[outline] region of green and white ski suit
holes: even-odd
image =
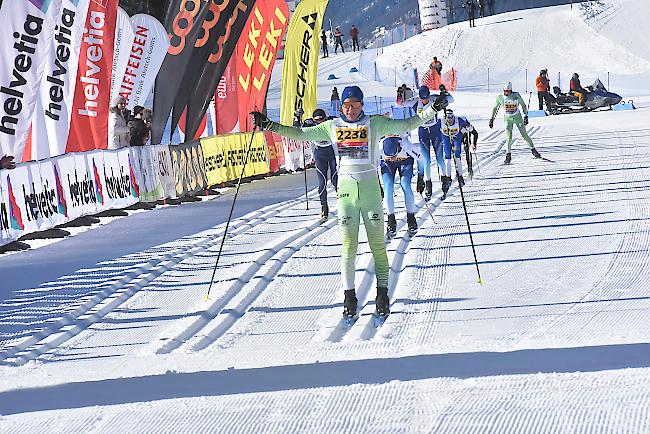
[[[497,96],[495,105],[492,110],[491,118],[494,119],[499,108],[502,104],[504,107],[504,118],[506,130],[506,141],[507,153],[511,153],[512,133],[513,125],[517,126],[520,132],[520,133],[531,149],[535,147],[532,140],[527,133],[519,107],[520,105],[525,115],[527,115],[528,110],[524,100],[518,92],[512,92],[507,96],[501,94]]]
[[[357,250],[360,218],[363,218],[369,244],[374,260],[378,287],[387,288],[389,269],[383,230],[384,219],[378,174],[381,152],[380,138],[387,135],[398,134],[412,130],[434,117],[435,109],[430,106],[419,114],[406,119],[391,119],[384,116],[369,116],[362,113],[357,121],[349,121],[341,117],[329,120],[312,127],[298,128],[286,126],[273,122],[269,129],[283,136],[299,140],[312,141],[331,141],[335,146],[339,159],[338,204],[338,219],[341,232],[342,243],[341,274],[343,289],[355,289],[355,261]]]

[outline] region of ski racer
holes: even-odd
[[[504,119],[506,130],[506,153],[505,164],[510,164],[511,160],[511,155],[512,133],[513,125],[516,125],[519,130],[521,135],[528,144],[533,154],[536,158],[541,158],[541,156],[534,146],[532,140],[527,133],[525,127],[528,123],[528,109],[523,99],[519,93],[512,91],[512,83],[508,82],[504,84],[503,93],[497,96],[495,105],[494,105],[488,127],[493,128],[494,124],[494,120],[498,109],[502,104],[504,107]],[[524,114],[523,119],[520,110],[520,106]]]
[[[476,152],[478,137],[478,133],[471,123],[463,116],[459,116],[459,120],[460,119],[467,123],[467,126],[461,129],[463,136],[462,141],[464,146],[468,168],[468,173],[471,179],[473,176],[473,168],[471,151]]]
[[[446,96],[439,97],[427,109],[415,116],[405,119],[391,119],[384,116],[368,116],[363,111],[363,93],[358,86],[347,86],[342,93],[342,108],[340,117],[326,121],[316,126],[302,129],[287,126],[271,121],[260,112],[252,112],[255,125],[275,132],[283,136],[299,140],[320,141],[330,140],[336,146],[339,157],[338,204],[339,222],[342,241],[341,275],[344,292],[344,317],[351,318],[357,314],[357,299],[355,293],[355,259],[358,246],[358,235],[360,216],[364,219],[365,228],[370,248],[374,259],[377,280],[376,315],[385,316],[389,314],[388,278],[389,268],[383,233],[383,217],[382,202],[377,173],[380,155],[379,138],[386,135],[403,133],[416,128],[433,117],[436,111],[440,110],[448,104]]]
[[[396,172],[400,174],[400,184],[403,192],[407,216],[408,233],[412,236],[416,233],[418,227],[415,217],[415,202],[411,184],[414,160],[418,160],[421,156],[417,147],[411,143],[405,135],[401,136],[397,135],[389,135],[381,139],[382,144],[381,169],[381,175],[384,188],[384,202],[388,216],[386,235],[387,240],[392,239],[396,233],[396,222],[394,208],[394,184]]]
[[[437,120],[437,115],[430,121],[425,123],[418,128],[418,135],[420,146],[420,151],[423,158],[418,161],[418,173],[416,185],[416,191],[421,194],[425,190],[425,201],[430,201],[432,194],[431,167],[431,150],[433,147],[438,166],[438,172],[443,174],[444,168],[444,160],[440,133],[440,129],[435,127]],[[422,111],[430,102],[430,90],[425,84],[419,88],[419,98],[418,111]]]
[[[458,182],[461,187],[465,184],[463,176],[462,160],[460,159],[463,141],[463,129],[467,129],[468,123],[465,117],[456,117],[452,109],[447,109],[445,119],[438,121],[437,125],[441,134],[445,162],[443,174],[443,197],[446,195],[452,182],[452,150],[456,165],[458,178]]]

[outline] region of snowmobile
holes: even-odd
[[[580,105],[578,97],[570,93],[562,93],[558,86],[553,86],[553,91],[554,95],[549,96],[550,103],[549,114],[556,114],[585,112],[592,111],[600,108],[613,106],[621,101],[622,97],[615,93],[607,91],[600,80],[597,78],[593,85],[587,87],[586,99],[584,105]]]

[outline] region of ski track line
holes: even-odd
[[[186,347],[193,351],[199,351],[209,346],[223,335],[240,319],[263,292],[289,259],[310,241],[336,226],[337,219],[329,219],[325,224],[317,222],[303,228],[297,233],[286,239],[268,251],[246,270],[241,278],[236,281],[221,299],[212,304],[206,311],[207,315],[199,317],[192,326],[172,339],[173,344],[169,344],[156,352],[166,353],[181,347]],[[206,332],[199,336],[199,332],[205,328]]]
[[[163,273],[170,270],[182,261],[193,256],[219,241],[223,234],[223,229],[213,228],[206,233],[217,231],[189,249],[185,245],[174,248],[168,253],[139,265],[128,271],[117,279],[106,281],[98,285],[104,289],[45,329],[4,350],[0,355],[0,364],[21,365],[32,360],[58,346],[81,332],[123,303],[138,291]],[[279,212],[302,202],[301,198],[287,202],[271,205],[241,218],[234,222],[227,238],[232,238]],[[187,238],[192,238],[197,235],[193,235]]]

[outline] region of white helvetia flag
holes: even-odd
[[[122,8],[118,8],[118,12],[115,33],[112,73],[110,96],[111,106],[113,105],[118,94],[124,75],[128,63],[135,34],[129,15]]]

